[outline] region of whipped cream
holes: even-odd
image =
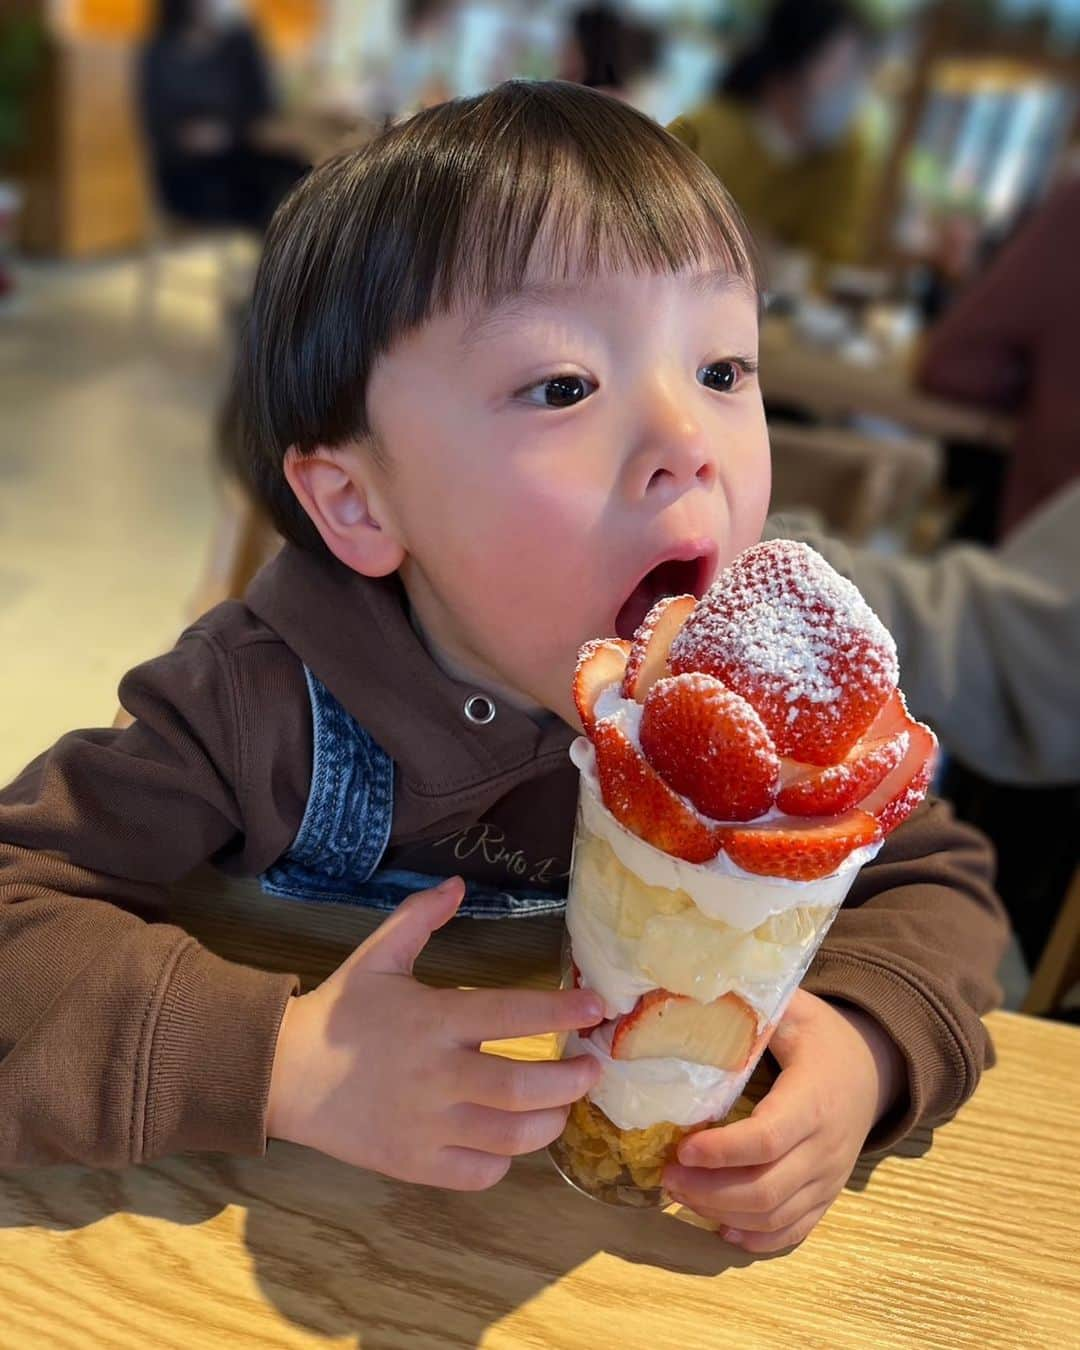
[[[700,972],[695,988],[674,988],[674,982],[665,983],[641,961],[641,939],[622,936],[597,917],[585,902],[572,894],[567,904],[566,921],[574,960],[581,974],[583,984],[598,993],[604,1002],[604,1018],[611,1019],[631,1011],[642,995],[658,987],[664,987],[708,1003],[729,992],[736,992],[758,1015],[759,1027],[772,1017],[792,983],[793,971],[797,982],[802,975],[809,950],[802,947],[777,948],[778,963],[783,967],[772,979],[751,979],[744,976],[707,970]],[[676,915],[671,921],[673,926],[679,923]]]
[[[581,773],[581,808],[584,827],[608,841],[621,863],[647,884],[686,892],[705,916],[718,919],[737,929],[752,930],[774,915],[798,906],[827,907],[841,904],[861,867],[873,858],[881,847],[881,841],[853,851],[835,873],[815,880],[800,881],[751,873],[739,867],[723,851],[706,863],[692,864],[660,851],[619,824],[603,804],[596,772],[595,749],[585,737],[579,737],[570,748],[570,757]],[[615,713],[605,712],[603,704],[610,698],[607,690],[597,702],[597,716],[612,715],[637,745],[636,724],[640,719],[640,704],[618,698]],[[762,823],[779,814],[771,812],[759,818]],[[719,878],[730,879],[732,884],[719,885]]]
[[[738,1099],[754,1065],[732,1072],[673,1058],[653,1058],[633,1060],[615,1060],[609,1054],[611,1028],[600,1027],[592,1036],[582,1037],[572,1031],[568,1036],[564,1054],[568,1056],[586,1053],[597,1059],[603,1067],[603,1077],[587,1095],[619,1129],[641,1129],[663,1121],[685,1126],[723,1118]]]
[[[656,980],[640,968],[637,956],[637,940],[623,937],[595,918],[584,903],[576,902],[572,890],[566,908],[566,922],[574,961],[581,973],[583,985],[599,993],[604,1002],[606,1020],[631,1011],[640,996],[657,987]]]

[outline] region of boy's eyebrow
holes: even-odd
[[[531,283],[498,294],[474,314],[465,327],[462,340],[463,350],[470,351],[483,337],[489,337],[498,327],[532,309],[554,306],[560,301],[575,293],[579,288],[568,283],[541,282]]]
[[[719,267],[695,274],[687,278],[688,283],[695,292],[706,294],[722,294],[730,290],[743,290],[751,298],[756,298],[756,293],[753,286],[745,277],[727,268]]]
[[[538,282],[527,284],[496,296],[473,316],[466,325],[462,339],[462,348],[468,352],[483,338],[488,337],[505,323],[531,310],[553,306],[580,293],[580,282]],[[722,294],[727,291],[741,289],[753,296],[753,288],[743,277],[727,268],[719,267],[688,276],[685,280],[690,289],[698,295]]]

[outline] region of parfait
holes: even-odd
[[[598,1084],[574,1106],[551,1154],[564,1177],[596,1199],[644,1207],[663,1203],[661,1173],[686,1133],[721,1122],[735,1103],[861,868],[926,795],[937,743],[931,730],[910,718],[899,690],[895,645],[855,588],[806,545],[776,540],[747,549],[724,570],[703,598],[667,596],[656,603],[630,643],[612,637],[585,644],[573,690],[585,733],[571,750],[582,779],[567,909],[564,980],[594,989],[606,1005],[602,1024],[566,1037],[563,1054],[591,1053],[604,1067]]]

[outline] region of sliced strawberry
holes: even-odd
[[[905,729],[874,741],[864,737],[839,764],[827,768],[805,771],[785,783],[777,798],[777,808],[790,814],[801,816],[820,816],[840,814],[850,809],[871,791],[900,763],[908,748],[909,736]]]
[[[608,686],[622,679],[630,650],[630,643],[619,638],[593,639],[580,649],[573,685],[573,696],[584,731],[591,736],[595,720],[595,704],[600,693]]]
[[[633,1009],[617,1021],[611,1040],[611,1058],[626,1060],[672,1057],[729,1071],[742,1068],[748,1063],[758,1038],[757,1015],[744,1000],[731,992],[708,1004],[658,988],[643,995]]]
[[[778,753],[813,765],[835,765],[867,730],[897,684],[897,661],[892,639],[854,587],[807,545],[776,539],[745,550],[721,574],[677,635],[668,658],[672,674],[695,671],[711,674],[752,703],[771,734]]]
[[[925,799],[934,775],[936,751],[932,748],[928,752],[931,756],[918,768],[910,781],[879,809],[873,811],[884,834],[888,835],[898,827]],[[937,744],[935,736],[934,743],[935,749]]]
[[[622,688],[623,697],[643,703],[652,686],[666,671],[669,650],[676,635],[697,604],[694,595],[664,596],[654,604],[635,634],[627,662]]]
[[[733,861],[747,872],[803,881],[832,875],[854,850],[882,839],[882,829],[872,815],[862,810],[853,810],[835,819],[813,820],[794,817],[781,818],[760,826],[748,825],[724,830],[723,849]]]
[[[718,821],[751,820],[767,811],[775,799],[780,780],[780,762],[763,722],[748,702],[709,675],[685,674],[658,680],[645,700],[640,727],[641,748],[648,760],[671,787],[688,798],[704,814]]]
[[[902,693],[896,690],[871,730],[902,728],[908,739],[907,749],[902,759],[877,787],[859,802],[859,808],[876,818],[884,834],[889,834],[910,815],[926,796],[936,767],[938,739],[930,728],[910,717]]]
[[[688,804],[671,789],[648,763],[613,719],[605,718],[596,723],[593,733],[599,783],[604,804],[620,824],[661,851],[690,862],[701,863],[717,855],[720,849],[721,831],[700,819]]]

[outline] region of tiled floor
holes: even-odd
[[[32,756],[70,727],[108,724],[116,713],[116,681],[129,666],[168,647],[182,625],[204,561],[216,507],[211,460],[211,423],[228,361],[226,335],[215,293],[213,258],[191,253],[170,262],[158,291],[153,325],[141,321],[136,303],[141,264],[41,265],[22,270],[16,302],[0,311],[0,653],[0,781],[6,781]]]

